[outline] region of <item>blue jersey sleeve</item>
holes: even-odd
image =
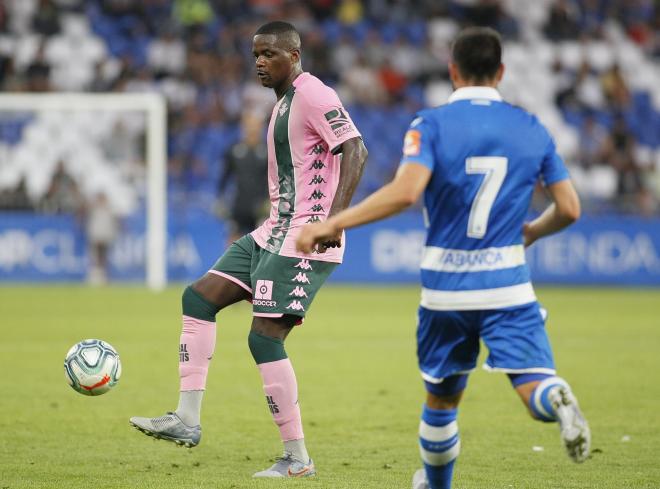
[[[569,174],[561,157],[557,152],[555,144],[552,138],[546,131],[548,141],[541,168],[541,176],[545,185],[547,186],[569,178]]]
[[[434,140],[437,136],[434,124],[428,119],[422,116],[417,116],[411,123],[404,139],[403,154],[401,161],[401,165],[409,163],[417,163],[425,166],[433,171],[435,163],[434,157],[433,144]]]

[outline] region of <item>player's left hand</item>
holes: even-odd
[[[296,249],[301,252],[310,253],[316,249],[318,253],[324,253],[328,248],[341,247],[341,241],[342,231],[335,226],[331,221],[325,221],[304,226],[296,241]]]

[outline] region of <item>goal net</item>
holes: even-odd
[[[6,218],[4,228],[10,218],[17,215],[25,221],[33,215],[43,223],[54,222],[57,216],[67,214],[89,242],[90,234],[102,236],[111,233],[112,222],[129,222],[134,215],[141,215],[144,228],[143,249],[139,261],[143,267],[142,275],[150,289],[161,290],[167,283],[166,253],[166,109],[164,100],[160,95],[152,93],[113,94],[0,94],[0,201],[0,210]],[[23,246],[12,240],[14,251],[8,245],[0,255],[0,266],[4,264],[5,279],[22,264],[20,256],[31,243]],[[47,268],[54,245],[42,245],[36,259]],[[40,280],[39,271],[26,268],[19,279],[26,277]],[[11,207],[33,209],[36,213],[6,213]],[[49,280],[71,280],[71,276],[55,274]],[[93,211],[96,204],[107,209],[106,213]],[[118,255],[116,247],[110,246],[110,257]],[[90,263],[90,256],[84,256],[85,263]],[[118,225],[117,230],[120,238],[122,226]]]

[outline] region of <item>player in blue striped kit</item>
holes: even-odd
[[[559,423],[562,440],[572,461],[583,462],[590,452],[590,429],[567,382],[556,375],[552,354],[545,329],[545,312],[537,302],[523,248],[540,238],[567,227],[579,217],[581,206],[567,171],[550,135],[536,117],[503,101],[496,88],[503,75],[500,38],[493,29],[469,28],[460,33],[453,46],[450,73],[455,90],[446,105],[418,112],[406,135],[401,165],[394,180],[357,205],[323,222],[306,227],[296,243],[301,251],[308,251],[340,230],[371,222],[402,211],[423,195],[428,231],[421,267],[422,291],[417,335],[419,367],[428,393],[419,429],[420,449],[425,468],[414,473],[413,488],[450,488],[454,463],[461,449],[456,414],[470,372],[475,368],[481,337],[490,351],[484,369],[506,373],[534,419]],[[536,183],[540,178],[553,202],[542,215],[530,222],[524,222]]]

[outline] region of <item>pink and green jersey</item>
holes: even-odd
[[[309,255],[297,252],[295,248],[295,240],[304,224],[326,220],[334,198],[340,177],[340,147],[343,142],[360,135],[334,90],[309,73],[304,72],[295,79],[292,86],[276,104],[272,113],[267,133],[269,191],[271,203],[270,217],[251,234],[258,245],[272,254],[340,263],[343,257],[344,247],[327,249],[326,253]]]

